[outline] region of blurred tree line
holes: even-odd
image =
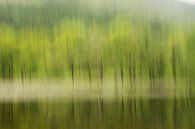
[[[178,24],[170,23],[158,19],[141,19],[130,16],[125,13],[118,12],[114,9],[110,10],[106,8],[93,11],[83,7],[77,0],[65,1],[65,3],[55,2],[48,2],[40,6],[20,5],[14,5],[10,4],[1,6],[0,11],[0,78],[4,79],[47,78],[72,78],[73,82],[75,78],[86,77],[91,81],[94,78],[99,78],[103,81],[104,78],[109,77],[125,79],[129,79],[133,82],[137,78],[143,79],[148,78],[152,80],[164,78],[169,79],[186,78],[195,76],[195,71],[193,57],[194,54],[193,49],[195,37],[193,31],[187,32],[185,28]]]

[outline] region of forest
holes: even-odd
[[[0,12],[0,78],[4,80],[25,79],[34,79],[69,78],[74,81],[77,78],[84,78],[91,80],[98,78],[102,81],[107,78],[111,78],[125,80],[132,82],[137,79],[141,80],[146,79],[153,80],[160,79],[177,81],[177,79],[187,79],[191,80],[195,75],[193,56],[195,52],[193,52],[195,37],[193,36],[195,32],[192,25],[184,25],[173,21],[173,22],[157,17],[148,18],[147,16],[143,17],[129,15],[129,13],[121,11],[117,8],[101,8],[91,10],[80,3],[83,1],[71,0],[54,2],[50,1],[40,5],[10,4],[1,5]]]

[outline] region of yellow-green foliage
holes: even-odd
[[[100,71],[110,71],[109,74],[119,71],[127,76],[129,71],[129,76],[131,75],[139,77],[144,77],[153,76],[157,78],[175,77],[174,71],[180,76],[186,76],[183,71],[186,61],[187,52],[186,48],[187,44],[187,37],[181,27],[177,26],[167,26],[165,27],[160,24],[145,23],[141,26],[138,24],[133,25],[131,19],[125,17],[117,16],[111,20],[105,25],[96,21],[89,24],[83,20],[74,18],[67,18],[55,23],[53,27],[43,26],[31,26],[26,25],[16,30],[13,26],[3,23],[0,24],[0,40],[1,50],[0,54],[3,55],[4,51],[7,51],[7,55],[2,56],[3,59],[13,60],[11,65],[9,65],[9,70],[11,67],[18,68],[16,76],[35,77],[39,77],[58,76],[62,77],[71,73],[78,73],[78,76],[82,76],[79,73],[90,71],[96,71],[96,75]],[[6,61],[5,61],[0,64],[5,67]],[[1,70],[3,76],[5,71]]]
[[[16,36],[14,28],[8,25],[9,24],[1,23],[0,26],[0,31],[1,29],[0,34],[0,43],[2,51],[5,50],[12,49],[10,48],[15,48],[16,46],[15,47],[16,43]]]

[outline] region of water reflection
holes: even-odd
[[[128,128],[135,129],[188,129],[193,128],[195,124],[193,121],[195,118],[195,99],[191,98],[179,99],[174,98],[170,99],[164,99],[134,98],[129,99],[107,100],[103,99],[91,100],[69,100],[51,101],[31,102],[15,103],[11,102],[2,104],[0,106],[0,128],[3,129],[130,129]]]

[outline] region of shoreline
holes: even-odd
[[[105,80],[102,87],[99,82],[94,81],[92,86],[86,80],[75,82],[73,86],[71,80],[60,80],[62,81],[56,80],[57,81],[51,80],[42,80],[38,81],[36,80],[20,82],[19,80],[10,82],[11,81],[0,81],[0,102],[14,102],[31,101],[35,101],[50,100],[48,101],[65,99],[66,100],[72,99],[83,100],[93,100],[102,99],[107,100],[116,100],[136,98],[143,98],[141,99],[148,98],[156,99],[183,98],[188,98],[193,97],[192,91],[189,86],[179,84],[176,86],[169,84],[157,85],[152,88],[146,83],[141,85],[138,83],[134,84],[134,86],[130,86],[127,82],[123,85],[119,84],[114,86],[113,80]]]

